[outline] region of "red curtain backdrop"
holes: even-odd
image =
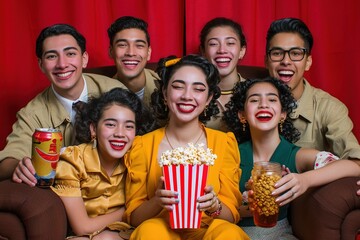
[[[360,138],[360,128],[356,126],[360,119],[360,113],[356,110],[360,98],[357,94],[360,89],[360,68],[356,64],[360,55],[360,17],[358,13],[360,1],[356,0],[329,1],[325,0],[221,0],[173,0],[169,1],[161,0],[33,0],[0,0],[0,74],[1,78],[0,111],[1,116],[0,139],[0,150],[5,144],[5,138],[11,131],[11,126],[16,119],[15,113],[50,83],[39,70],[35,53],[35,40],[42,28],[55,23],[67,23],[76,27],[87,38],[87,47],[90,57],[89,67],[109,65],[113,64],[108,55],[108,39],[106,30],[113,21],[120,16],[131,15],[142,18],[148,22],[153,52],[150,62],[156,62],[162,57],[173,54],[180,56],[184,53],[197,53],[199,44],[199,33],[204,24],[212,18],[222,16],[234,19],[242,25],[247,39],[247,54],[240,64],[249,65],[264,66],[265,38],[267,29],[273,20],[284,17],[297,17],[306,22],[314,36],[313,65],[306,77],[313,85],[329,92],[347,105],[354,124],[356,137]]]

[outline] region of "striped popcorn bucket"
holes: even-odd
[[[163,166],[163,173],[165,180],[165,189],[178,192],[179,203],[173,205],[173,209],[170,213],[170,225],[172,229],[200,228],[202,212],[197,209],[197,198],[203,195],[208,172],[208,165],[204,164],[198,164],[194,165],[188,164],[181,164],[177,165],[171,165]]]

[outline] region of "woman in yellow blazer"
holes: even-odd
[[[215,130],[205,128],[202,122],[209,120],[212,115],[218,113],[215,100],[219,95],[219,89],[217,85],[219,78],[218,70],[204,58],[196,55],[190,55],[180,58],[170,57],[160,60],[158,71],[161,80],[159,90],[153,93],[152,102],[157,119],[168,120],[168,124],[164,127],[142,136],[137,137],[134,141],[133,147],[125,159],[125,163],[128,169],[126,188],[126,211],[124,216],[130,224],[137,227],[130,239],[153,239],[155,234],[158,239],[249,239],[242,229],[234,224],[240,219],[238,208],[241,201],[241,196],[238,186],[240,175],[240,158],[237,143],[232,133],[225,133]],[[184,147],[189,143],[202,144],[206,147],[212,149],[217,156],[214,165],[209,167],[207,185],[204,190],[204,195],[198,198],[198,209],[204,212],[201,222],[201,227],[197,229],[171,229],[169,224],[168,213],[178,201],[176,192],[164,189],[164,181],[158,160],[164,151],[180,147]]]

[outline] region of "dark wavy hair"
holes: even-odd
[[[219,73],[216,67],[203,57],[198,55],[191,54],[183,57],[177,62],[170,66],[165,66],[165,62],[178,58],[175,56],[171,56],[164,58],[160,59],[156,71],[161,79],[158,83],[159,83],[158,89],[153,92],[151,96],[151,103],[153,107],[154,113],[157,118],[160,122],[168,119],[168,111],[164,101],[163,91],[168,87],[169,81],[176,71],[180,68],[184,66],[193,66],[199,68],[204,73],[206,77],[206,81],[209,88],[208,96],[213,96],[211,101],[208,106],[204,111],[199,117],[199,119],[202,123],[206,123],[211,117],[219,113],[219,110],[216,103],[216,99],[220,97],[220,90],[218,86],[220,79]]]
[[[73,26],[66,24],[55,24],[50,26],[43,29],[40,33],[36,41],[36,50],[35,50],[37,58],[41,59],[43,52],[43,44],[46,38],[54,36],[57,36],[65,34],[71,35],[76,41],[80,48],[82,55],[86,50],[86,41],[85,37],[76,30]]]
[[[243,82],[238,82],[235,86],[233,95],[230,101],[226,105],[227,109],[224,113],[223,119],[226,123],[228,127],[235,135],[239,144],[246,141],[251,140],[251,137],[248,123],[246,123],[245,131],[242,130],[242,124],[239,119],[238,114],[240,111],[244,111],[245,104],[248,94],[248,90],[253,86],[258,83],[262,83],[264,82],[272,84],[278,91],[280,101],[282,107],[282,111],[286,112],[287,116],[297,107],[296,101],[292,95],[290,88],[279,80],[271,77],[267,77],[262,79],[249,79]],[[285,137],[288,141],[292,142],[296,142],[300,137],[300,133],[293,125],[292,121],[287,117],[284,122],[282,128],[282,133],[279,129],[279,134]]]
[[[203,50],[205,49],[205,42],[206,38],[212,29],[218,27],[231,27],[235,33],[236,33],[240,40],[240,43],[241,47],[245,46],[247,45],[245,36],[242,29],[241,25],[234,21],[230,19],[223,17],[217,17],[207,22],[202,29],[200,33],[200,49]]]
[[[96,98],[91,98],[88,103],[76,104],[76,110],[77,110],[75,126],[76,136],[75,134],[77,143],[87,143],[91,142],[91,138],[90,125],[92,122],[96,127],[103,114],[106,109],[113,105],[117,105],[125,107],[129,109],[135,113],[136,134],[141,135],[147,133],[155,128],[155,123],[153,115],[151,113],[145,106],[135,93],[124,89],[119,88],[115,88]]]

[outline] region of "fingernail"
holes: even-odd
[[[175,199],[175,202],[178,203],[179,203],[179,199]]]

